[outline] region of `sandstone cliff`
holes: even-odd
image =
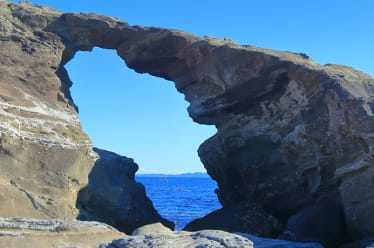
[[[64,46],[57,35],[41,31],[44,25],[58,17],[59,13],[48,8],[40,8],[25,4],[21,5],[11,4],[1,0],[0,13],[0,128],[0,168],[1,172],[0,187],[0,197],[1,201],[0,212],[2,216],[37,217],[41,218],[48,217],[74,218],[78,212],[75,206],[77,193],[87,182],[87,176],[94,162],[95,157],[90,140],[82,131],[75,108],[69,93],[70,82],[64,68],[60,66]]]
[[[373,234],[374,218],[372,208],[374,204],[373,134],[373,90],[374,80],[369,76],[346,66],[316,64],[303,54],[296,54],[237,45],[231,42],[207,37],[201,38],[176,30],[131,26],[117,19],[93,14],[63,14],[44,7],[38,7],[28,4],[10,4],[1,0],[0,53],[1,117],[1,197],[8,206],[17,206],[11,211],[3,206],[0,210],[8,215],[57,216],[73,216],[77,213],[73,204],[77,192],[86,182],[85,178],[93,161],[89,139],[82,132],[76,117],[76,108],[69,94],[70,82],[63,65],[78,51],[89,51],[95,46],[115,50],[129,67],[140,73],[146,73],[174,81],[176,87],[190,103],[188,110],[193,120],[199,123],[215,125],[219,131],[200,146],[199,154],[209,174],[218,184],[217,194],[225,209],[238,205],[253,203],[282,222],[303,208],[324,202],[339,206],[343,211],[349,237],[355,238]],[[63,205],[56,200],[62,199]]]
[[[134,176],[138,167],[135,163],[115,154],[109,155],[103,151],[94,152],[90,140],[82,130],[78,117],[77,109],[70,95],[69,89],[72,84],[64,67],[67,50],[62,38],[57,34],[45,31],[48,26],[60,19],[61,13],[46,7],[39,7],[27,3],[13,4],[0,0],[0,202],[0,217],[65,218],[77,218],[101,220],[105,217],[104,221],[126,232],[130,232],[137,227],[147,224],[160,221],[173,228],[173,224],[161,218],[146,195],[143,187],[135,183]],[[80,209],[76,208],[78,192],[89,183],[81,195],[79,203]],[[106,172],[100,175],[108,181],[100,181],[100,177],[93,175],[97,171]],[[100,214],[94,211],[103,206],[112,207],[109,212],[102,208]],[[109,177],[114,175],[118,177],[108,186]],[[103,198],[103,190],[109,190],[112,194]],[[93,176],[88,180],[90,171]],[[93,199],[102,199],[100,203]],[[109,161],[113,162],[103,168]]]

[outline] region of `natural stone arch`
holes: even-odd
[[[340,71],[350,72],[357,76],[350,79],[361,83],[356,85],[367,89],[370,79],[347,68],[331,66],[325,67],[323,71],[305,55],[293,54],[240,46],[227,42],[209,38],[201,39],[179,31],[131,26],[113,19],[106,19],[93,15],[64,14],[55,24],[50,25],[49,29],[57,33],[73,47],[66,46],[73,50],[90,50],[94,46],[116,49],[119,56],[124,59],[128,67],[140,73],[146,72],[175,82],[177,89],[185,95],[186,100],[190,102],[189,114],[196,122],[216,125],[219,132],[200,147],[199,154],[209,174],[219,185],[218,195],[223,207],[242,202],[257,202],[271,213],[281,218],[287,218],[290,209],[299,209],[311,204],[317,199],[327,198],[337,202],[350,205],[344,197],[346,193],[346,184],[342,183],[339,189],[331,183],[345,174],[345,166],[350,163],[360,163],[358,157],[367,157],[368,144],[356,130],[361,129],[363,123],[350,130],[347,136],[342,125],[330,120],[338,118],[350,118],[336,110],[334,102],[340,102],[347,107],[343,95],[348,93],[356,97],[359,91],[353,89],[346,80],[339,80],[334,75]],[[340,158],[334,151],[340,146],[355,152],[358,156]],[[368,113],[363,104],[355,107],[357,113]],[[75,27],[71,29],[58,30],[55,25],[61,25],[61,21],[65,27]],[[350,208],[345,206],[346,216],[350,215]],[[332,133],[340,138],[330,139]],[[307,140],[307,146],[303,145],[302,140]],[[91,21],[96,24],[87,27]]]
[[[29,151],[42,151],[47,147],[44,142],[55,145],[48,135],[19,127],[22,132],[15,131],[12,123],[7,122],[11,128],[5,129],[20,138],[12,140],[7,132],[0,146],[8,169],[21,165],[20,160],[43,162],[32,166],[38,174],[41,167],[50,170],[50,174],[37,176],[46,190],[50,178],[63,179],[60,187],[71,190],[67,202],[85,182],[77,168],[82,168],[86,172],[90,166],[90,145],[77,142],[90,140],[82,135],[78,125],[71,121],[74,117],[63,66],[79,50],[90,50],[94,46],[116,50],[130,68],[141,73],[145,72],[174,81],[178,90],[183,93],[190,103],[189,114],[196,122],[216,125],[218,132],[200,147],[199,154],[210,176],[217,181],[219,188],[217,193],[225,211],[231,207],[251,203],[276,217],[285,219],[302,208],[327,200],[343,208],[349,235],[355,238],[373,234],[373,213],[367,210],[372,208],[373,166],[373,80],[370,76],[347,67],[332,65],[323,66],[313,63],[306,55],[275,51],[239,45],[206,37],[200,38],[175,30],[130,26],[116,19],[90,14],[66,14],[25,4],[7,4],[1,1],[5,26],[1,29],[4,61],[14,64],[14,60],[30,69],[27,73],[0,74],[23,90],[49,105],[40,113],[57,119],[62,123],[74,124],[57,130],[42,129],[58,135],[69,129],[76,131],[77,136],[58,136],[58,148],[52,147],[49,155],[60,152],[72,159],[69,164],[59,163],[57,167],[63,174],[53,174],[53,160],[45,154],[33,157],[36,153],[22,151],[18,144],[26,145]],[[31,111],[24,105],[34,103],[21,93],[18,100],[7,98],[6,104],[12,108]],[[57,215],[62,213],[47,205],[48,199],[33,199],[37,206],[43,206],[48,214]],[[25,177],[13,181],[13,190],[23,189]],[[25,135],[26,131],[42,139],[36,141]],[[255,225],[247,221],[249,228],[239,229],[249,233]],[[69,150],[63,145],[72,145],[80,144],[76,150]],[[37,60],[44,54],[48,54],[48,60]],[[21,113],[22,120],[31,121],[25,114]],[[75,210],[70,204],[70,217]],[[18,152],[24,156],[13,157]],[[27,197],[34,195],[28,192]]]
[[[176,145],[185,142],[184,137],[196,134],[192,132],[186,132],[187,124],[179,123],[184,121],[193,123],[196,129],[203,126],[195,124],[186,114],[185,103],[182,95],[176,91],[172,82],[165,80],[152,80],[153,76],[140,74],[128,69],[121,59],[110,49],[105,50],[95,47],[92,52],[77,52],[72,60],[64,66],[69,74],[72,86],[72,97],[79,110],[79,116],[83,125],[83,129],[93,141],[92,133],[85,129],[89,125],[99,127],[101,133],[106,135],[115,125],[107,114],[105,121],[100,124],[83,122],[81,116],[88,110],[94,111],[94,118],[102,118],[102,111],[95,109],[104,107],[106,112],[109,106],[116,115],[126,116],[121,124],[121,131],[125,133],[134,132],[132,124],[128,125],[128,121],[140,124],[138,120],[128,120],[138,118],[145,122],[147,130],[142,129],[141,136],[148,136],[158,132],[159,137],[153,141],[163,142],[163,136],[171,136],[175,139],[171,142]],[[176,228],[181,228],[176,219],[166,216],[161,217],[162,211],[147,198],[144,188],[140,183],[135,182],[134,176],[136,171],[144,167],[144,163],[134,154],[130,155],[136,162],[131,159],[102,149],[102,144],[93,142],[95,147],[94,151],[98,154],[98,158],[92,168],[88,176],[88,185],[79,191],[76,205],[79,211],[78,219],[100,221],[115,227],[119,230],[129,234],[138,227],[151,223],[160,222],[172,229],[175,223]],[[134,84],[140,84],[135,87],[142,89],[141,93],[154,91],[153,86],[162,88],[166,94],[156,94],[150,99],[137,95],[136,101],[145,101],[148,109],[137,109],[137,115],[128,114],[125,108],[132,108],[131,100],[124,100],[128,94],[123,90],[132,90],[127,88]],[[142,116],[150,114],[154,116],[167,111],[172,116],[174,124],[181,126],[173,128],[169,134],[165,134],[154,125],[152,117],[148,123]],[[121,136],[117,131],[115,136],[107,135],[111,142],[121,140],[124,147],[130,147],[134,142],[143,144],[143,156],[152,156],[149,150],[153,146],[145,143],[148,139],[139,137],[137,141]],[[178,148],[172,148],[168,151],[166,147],[161,153],[163,160],[157,163],[162,166],[154,168],[165,171],[164,165],[170,157],[174,165],[181,164],[181,158],[176,164],[172,153],[177,152]],[[82,72],[85,76],[77,80],[72,72],[81,63],[86,63],[88,58],[91,62],[89,70]],[[107,105],[107,92],[114,90],[120,95],[121,99],[115,98],[116,106]],[[170,104],[163,104],[162,111],[150,105],[161,98]],[[90,105],[82,108],[81,94],[86,94],[85,98],[91,98]],[[91,92],[87,87],[100,87],[100,93],[95,96],[90,96]],[[165,127],[170,127],[169,119],[162,118],[156,122]],[[118,73],[122,78],[116,77],[118,81],[110,82],[112,78],[106,73]],[[103,64],[110,65],[110,70],[99,69],[95,66],[102,66]],[[170,207],[174,199],[166,196],[165,201]],[[185,120],[175,116],[177,110],[185,116]],[[100,82],[97,77],[101,78],[105,86],[97,85],[91,81]],[[85,89],[80,95],[76,93],[76,86]],[[109,58],[117,60],[114,65],[107,62]],[[196,149],[191,149],[191,156],[197,156]],[[199,202],[191,202],[192,207],[198,208]],[[169,100],[164,99],[169,97],[168,93],[176,94]],[[124,148],[124,153],[127,157],[131,152]],[[215,198],[214,187],[209,193]],[[156,143],[152,145],[159,145],[158,152],[163,145]],[[123,84],[122,88],[117,87],[119,83]],[[186,212],[190,211],[188,207],[184,207]],[[202,209],[206,214],[210,210]],[[136,81],[140,79],[148,83]],[[141,86],[146,86],[150,89],[145,89]],[[175,207],[183,208],[176,204]],[[190,151],[182,151],[188,154]],[[192,216],[188,221],[193,220]]]
[[[187,112],[188,102],[184,100],[184,96],[175,89],[173,82],[144,73],[140,74],[126,67],[122,59],[118,57],[115,50],[95,47],[91,52],[79,52],[65,66],[73,83],[71,90],[74,101],[79,107],[79,117],[85,132],[89,135],[95,146],[125,155],[135,159],[140,166],[139,173],[158,173],[173,174],[185,172],[202,171],[203,167],[197,154],[197,148],[204,140],[216,132],[215,128],[210,125],[201,125],[192,121]]]

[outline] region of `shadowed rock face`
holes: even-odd
[[[68,197],[74,198],[78,189],[85,183],[84,176],[91,164],[89,139],[82,133],[76,117],[75,106],[69,94],[70,82],[63,66],[79,51],[88,51],[95,47],[114,49],[129,67],[140,73],[147,73],[173,81],[178,91],[184,94],[190,104],[188,111],[193,120],[202,124],[211,124],[217,127],[218,132],[199,147],[199,155],[210,176],[218,182],[217,195],[224,206],[254,202],[283,221],[300,209],[325,199],[335,202],[343,208],[347,227],[352,238],[373,234],[374,226],[373,166],[373,90],[374,80],[368,75],[345,66],[315,64],[306,55],[262,49],[250,46],[240,46],[227,41],[196,37],[180,31],[136,26],[131,26],[119,20],[94,14],[64,14],[48,9],[25,4],[9,4],[1,0],[1,50],[0,75],[2,107],[0,114],[2,171],[2,178],[15,178],[17,166],[24,166],[24,161],[35,161],[33,171],[40,171],[41,166],[46,166],[51,173],[57,171],[51,161],[60,153],[74,154],[68,164],[61,158],[59,167],[66,177],[66,182],[78,183]],[[0,184],[0,186],[23,195],[27,179],[16,179],[13,185]],[[31,125],[12,123],[15,115],[32,122],[36,129],[30,130],[25,128]],[[25,114],[38,108],[38,118],[46,122],[45,126]],[[41,185],[48,185],[49,175],[43,174],[39,176],[35,174]],[[55,130],[49,127],[49,123],[63,123]],[[47,155],[40,154],[47,146],[50,150]],[[22,154],[22,145],[27,146]]]
[[[162,218],[155,210],[151,201],[146,195],[145,189],[142,184],[135,182],[134,176],[138,166],[132,159],[110,152],[96,148],[93,149],[100,157],[96,162],[89,175],[89,184],[78,193],[77,206],[80,210],[78,219],[83,220],[90,220],[101,221],[115,227],[119,230],[128,234],[138,227],[151,223],[161,222],[166,226],[173,230],[175,226],[174,223]]]

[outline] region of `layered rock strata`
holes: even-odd
[[[15,4],[0,0],[0,202],[0,216],[7,217],[58,218],[75,218],[79,215],[82,219],[101,220],[119,228],[124,231],[130,232],[137,227],[154,222],[161,222],[173,228],[173,224],[161,218],[146,195],[143,187],[135,182],[134,177],[137,168],[136,164],[117,155],[109,155],[103,151],[94,152],[91,141],[82,130],[78,117],[77,109],[71,97],[69,89],[72,84],[63,65],[66,49],[61,37],[54,33],[45,31],[47,25],[59,19],[62,14],[47,7],[40,7],[25,3]],[[76,208],[78,191],[82,196],[78,203],[82,208]],[[94,172],[99,170],[104,173],[100,179]],[[110,194],[103,197],[103,190],[109,190]],[[106,206],[99,213],[96,208]],[[109,175],[114,177],[109,185]],[[91,171],[91,178],[88,182],[88,176]],[[110,211],[106,211],[109,207],[113,207]],[[85,190],[81,190],[89,183]]]
[[[0,243],[1,247],[15,248],[22,247],[66,247],[77,248],[90,247],[95,248],[114,247],[118,248],[123,247],[134,247],[138,248],[147,247],[239,247],[247,248],[252,247],[281,248],[321,248],[319,244],[290,242],[275,240],[258,238],[252,235],[227,233],[222,231],[204,231],[191,233],[187,232],[174,233],[160,224],[156,224],[139,228],[137,231],[138,235],[132,236],[128,236],[107,225],[96,222],[92,222],[72,220],[44,220],[21,218],[0,218]]]
[[[374,204],[373,157],[373,90],[374,80],[368,75],[345,66],[316,64],[305,55],[257,48],[252,46],[240,46],[229,40],[223,41],[208,37],[201,38],[176,30],[131,26],[117,19],[93,14],[63,14],[44,7],[38,7],[28,4],[10,4],[1,0],[1,57],[0,68],[2,96],[1,129],[2,197],[10,204],[21,202],[30,206],[28,212],[38,215],[73,215],[76,211],[71,204],[79,188],[86,182],[83,175],[89,170],[92,159],[88,138],[81,131],[69,90],[70,84],[64,66],[79,51],[88,51],[95,47],[114,49],[129,67],[140,73],[147,73],[173,81],[178,91],[184,94],[190,105],[188,109],[190,115],[197,123],[215,125],[218,132],[199,147],[199,154],[209,174],[218,184],[217,195],[225,208],[237,204],[254,203],[283,222],[299,210],[315,203],[327,201],[340,206],[343,210],[348,234],[353,238],[373,234],[374,225],[372,208]],[[41,196],[59,194],[69,207],[64,213],[54,197],[44,200]],[[62,187],[64,194],[49,190]],[[24,175],[24,170],[30,170],[26,174],[35,175],[30,178]]]
[[[103,223],[72,220],[61,220],[63,219],[46,220],[23,218],[0,218],[0,246],[9,248],[30,247],[72,247],[76,248],[85,247],[98,247],[105,242],[109,243],[114,239],[124,238],[125,235],[117,230]]]
[[[1,0],[0,5],[0,159],[0,215],[6,217],[13,216],[43,218],[49,217],[74,218],[78,213],[75,204],[78,192],[87,182],[87,176],[95,160],[91,142],[87,136],[82,131],[75,107],[70,96],[69,89],[71,85],[64,68],[60,66],[64,46],[56,34],[43,32],[41,28],[61,14],[48,8],[43,8],[25,4],[21,5],[11,4]]]

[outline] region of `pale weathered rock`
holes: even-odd
[[[171,229],[166,227],[160,223],[153,223],[155,224],[151,224],[140,227],[136,229],[132,232],[132,235],[138,236],[141,235],[146,235],[162,233],[172,233],[172,231]]]
[[[233,234],[216,230],[206,230],[198,232],[184,232],[174,233],[169,229],[163,226],[159,223],[139,228],[137,236],[128,236],[105,224],[97,222],[92,222],[73,220],[47,219],[6,218],[0,218],[0,246],[12,248],[25,247],[72,247],[76,248],[85,247],[114,247],[118,248],[123,247],[133,248],[152,247],[168,247],[172,248],[177,247],[224,247],[247,248],[251,247],[266,248],[323,248],[319,245],[310,243],[299,243],[268,239],[259,238],[255,236],[241,233]]]
[[[1,4],[0,51],[0,76],[2,109],[0,113],[1,143],[1,200],[5,199],[8,206],[19,206],[11,210],[2,206],[1,211],[39,216],[72,215],[77,211],[72,204],[77,192],[86,182],[84,178],[92,164],[90,140],[82,133],[76,117],[75,106],[69,94],[70,82],[63,66],[79,50],[90,50],[95,46],[116,50],[129,67],[140,73],[149,73],[175,82],[176,87],[190,103],[188,110],[190,115],[196,122],[216,125],[218,132],[199,147],[199,154],[210,176],[217,181],[219,188],[217,192],[221,203],[225,206],[254,202],[276,217],[283,221],[299,210],[326,198],[343,207],[349,235],[354,238],[373,234],[374,226],[373,161],[374,127],[373,112],[374,80],[368,75],[345,66],[315,64],[306,55],[262,49],[250,46],[239,46],[230,41],[223,41],[208,37],[200,38],[175,30],[131,26],[117,19],[91,14],[65,14],[28,4],[8,4],[2,0]],[[18,202],[26,205],[20,209]]]
[[[318,244],[308,243],[297,243],[285,241],[269,239],[259,238],[255,236],[241,233],[235,234],[217,230],[204,230],[197,232],[184,232],[164,234],[155,234],[135,236],[131,236],[113,241],[113,242],[105,247],[111,248],[136,248],[159,247],[172,248],[176,247],[193,248],[201,248],[205,247],[216,248],[222,247],[243,248],[249,248],[253,247],[260,248],[322,248],[322,246]]]
[[[86,222],[74,220],[48,219],[41,220],[36,219],[16,218],[0,218],[0,247],[14,248],[25,247],[72,247],[76,248],[93,247],[97,247],[104,242],[110,242],[111,240],[120,238],[126,235],[105,224],[96,222]]]
[[[89,175],[89,184],[78,193],[77,207],[80,209],[79,220],[92,220],[104,222],[113,226],[121,231],[129,234],[135,229],[150,223],[160,222],[172,229],[174,229],[175,224],[161,217],[154,208],[152,202],[146,195],[145,189],[142,184],[135,182],[135,173],[138,169],[138,165],[131,159],[111,152],[94,148],[99,157]]]
[[[94,162],[91,141],[82,131],[69,91],[71,83],[66,76],[66,71],[60,65],[64,47],[57,35],[41,31],[48,22],[57,17],[59,13],[48,8],[24,3],[17,5],[1,1],[0,7],[0,160],[0,216],[16,216],[45,218],[49,217],[74,218],[78,212],[75,206],[78,191],[87,183],[87,176]]]

